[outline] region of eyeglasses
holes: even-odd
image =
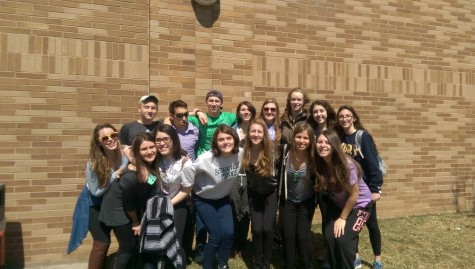
[[[269,107],[264,107],[264,111],[268,112],[266,111],[276,112],[276,108],[272,107],[271,108]]]
[[[155,141],[156,144],[160,144],[162,142],[165,144],[169,144],[171,142],[171,138],[169,137],[165,137],[163,138],[156,138]]]
[[[353,118],[353,116],[351,115],[348,115],[344,116],[339,116],[338,119],[341,120],[346,120],[344,119],[349,120]]]
[[[187,117],[189,116],[189,112],[185,112],[187,113],[178,113],[174,115],[176,118],[180,118]]]
[[[114,132],[107,135],[101,136],[98,139],[98,141],[103,142],[107,142],[109,139],[114,140],[118,138],[118,133],[116,132]]]

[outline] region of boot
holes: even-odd
[[[255,257],[254,260],[254,269],[262,269],[264,268],[263,263],[262,257]]]
[[[94,240],[93,243],[89,258],[88,269],[101,269],[105,266],[104,265],[106,259],[109,246],[109,244],[108,243],[104,243]]]
[[[133,254],[117,254],[115,258],[113,269],[126,269],[131,258],[132,258]]]

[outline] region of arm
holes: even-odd
[[[182,187],[182,188],[179,193],[174,196],[171,200],[172,204],[175,205],[179,203],[188,197],[192,189],[192,186],[188,187]]]
[[[88,161],[86,167],[86,172],[87,186],[91,195],[98,197],[102,196],[107,190],[110,185],[117,177],[122,172],[122,168],[111,174],[111,176],[108,183],[104,186],[100,186],[99,180],[96,173],[95,172],[91,170],[91,165],[90,161]]]
[[[337,238],[344,234],[344,231],[347,217],[348,217],[353,209],[353,208],[356,203],[359,193],[359,188],[357,183],[356,183],[352,185],[346,183],[346,190],[348,193],[348,197],[346,201],[343,209],[340,214],[340,217],[335,221],[334,228],[334,232],[335,238]]]
[[[199,108],[195,108],[192,112],[191,115],[193,115],[197,117],[199,121],[202,125],[207,125],[208,119],[206,113],[203,113]]]
[[[136,188],[138,182],[136,178],[136,173],[134,178],[129,178],[128,175],[132,175],[132,173],[127,173],[127,178],[120,180],[120,184],[122,188],[122,197],[124,208],[126,212],[132,223],[133,230],[135,235],[140,235],[140,222],[139,217],[136,210]]]
[[[383,183],[383,177],[381,172],[379,169],[379,165],[377,157],[378,154],[373,140],[371,136],[365,131],[362,136],[362,142],[361,149],[365,158],[363,159],[362,166],[364,173],[366,179],[365,180],[371,192],[371,193],[375,193],[379,194],[381,187]]]

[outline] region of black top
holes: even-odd
[[[136,135],[144,132],[153,133],[154,131],[161,123],[160,121],[155,121],[151,124],[147,125],[140,123],[137,121],[133,121],[135,122],[130,122],[123,125],[119,133],[119,137],[121,145],[126,145],[131,146]]]
[[[104,196],[100,213],[99,220],[109,226],[118,226],[127,224],[131,221],[126,211],[131,211],[135,210],[140,220],[145,208],[148,198],[150,198],[156,189],[155,184],[151,185],[147,183],[140,183],[138,180],[136,171],[130,170],[127,167],[124,171],[119,180],[116,180],[110,187]]]

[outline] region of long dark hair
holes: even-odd
[[[181,148],[181,144],[177,133],[175,129],[171,125],[165,124],[160,124],[155,130],[153,134],[154,139],[155,139],[159,131],[160,132],[167,134],[171,138],[173,145],[172,155],[174,160],[179,160],[183,157],[182,156],[186,155],[185,151]],[[157,156],[160,161],[163,157],[157,149]]]
[[[94,129],[91,137],[89,155],[89,160],[91,164],[91,170],[96,173],[101,187],[105,186],[109,180],[110,176],[111,167],[106,155],[105,151],[99,139],[99,133],[101,129],[109,128],[116,132],[118,131],[114,126],[108,123],[101,123],[96,125]],[[117,148],[113,151],[115,156],[121,155],[120,143],[117,138]]]
[[[321,106],[326,110],[327,114],[327,118],[325,124],[327,129],[334,129],[337,124],[337,119],[335,111],[331,105],[325,100],[315,100],[310,104],[309,109],[309,114],[310,114],[307,120],[308,123],[311,124],[314,129],[318,128],[318,124],[315,120],[313,116],[313,110],[316,105],[320,105]]]
[[[344,105],[340,107],[337,112],[337,118],[339,117],[339,113],[343,110],[345,110],[345,109],[350,111],[352,115],[354,120],[353,124],[356,130],[363,130],[369,133],[364,127],[358,115],[353,107],[349,105]],[[338,123],[335,128],[335,129],[340,137],[342,137],[345,133],[343,129],[339,123]]]
[[[137,134],[133,141],[132,146],[132,151],[135,161],[136,170],[137,174],[137,179],[141,182],[145,182],[147,178],[146,178],[143,170],[148,170],[148,172],[155,175],[156,177],[155,164],[157,159],[156,157],[152,164],[149,164],[143,161],[140,157],[140,149],[143,142],[148,141],[155,143],[155,138],[152,134],[148,133],[140,133],[138,134]],[[146,168],[144,169],[141,168]]]
[[[221,151],[219,149],[217,141],[217,138],[220,132],[221,133],[227,134],[232,136],[234,141],[234,147],[232,151],[233,155],[234,154],[239,152],[239,138],[235,130],[229,126],[222,124],[216,128],[216,129],[213,135],[212,140],[212,144],[211,146],[213,154],[214,157],[218,157],[221,155]]]
[[[236,109],[237,123],[240,124],[244,121],[243,120],[240,114],[240,110],[243,105],[247,106],[251,114],[251,120],[255,118],[256,114],[256,109],[252,103],[248,101],[243,101],[239,103]]]
[[[358,178],[361,179],[362,171],[358,163],[349,156],[345,154],[341,148],[341,143],[337,133],[335,131],[326,129],[319,135],[326,137],[331,147],[331,166],[329,167],[323,158],[317,153],[314,158],[316,170],[317,172],[318,188],[325,190],[329,189],[335,192],[340,192],[344,190],[350,176],[349,166],[349,162],[353,162],[357,169]],[[324,176],[328,176],[330,179],[328,183],[324,180]]]

